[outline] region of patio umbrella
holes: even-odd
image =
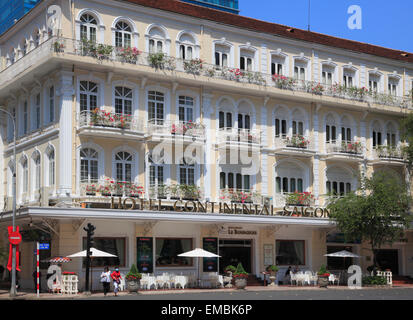
[[[90,247],[91,256],[90,254],[91,260],[91,266],[92,276],[93,274],[93,262],[92,264],[93,259],[91,258],[96,257],[116,257],[118,256],[102,251],[92,247],[91,249]],[[87,255],[86,250],[84,250],[77,253],[68,256],[66,256],[70,258],[79,257],[86,257]],[[92,288],[92,278],[94,277],[91,277],[91,290]]]
[[[69,262],[73,260],[67,257],[59,256],[57,257],[52,258],[48,260],[47,261],[47,262],[54,263],[60,263]]]
[[[327,254],[326,254],[323,256],[332,257],[351,258],[360,258],[362,257],[358,255],[353,253],[346,250],[343,250],[338,252]],[[343,259],[343,270],[345,266],[345,259]]]
[[[220,257],[220,256],[205,250],[200,248],[196,248],[196,249],[180,254],[177,256],[184,257],[203,258],[209,258]],[[198,273],[197,271],[198,277],[197,276],[198,283],[198,287],[199,285],[200,280],[199,277],[199,258],[198,261]]]

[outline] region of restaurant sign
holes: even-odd
[[[285,206],[282,210],[278,210],[272,205],[261,205],[249,203],[242,204],[238,203],[210,202],[176,200],[173,204],[167,204],[161,200],[147,199],[125,198],[120,197],[116,199],[112,196],[111,201],[111,209],[139,210],[162,211],[185,212],[210,213],[222,214],[278,216],[304,217],[323,218],[329,218],[330,211],[326,208],[297,206]]]

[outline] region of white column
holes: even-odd
[[[268,59],[267,48],[266,44],[262,44],[261,47],[261,70],[257,70],[264,74],[268,73]]]
[[[361,64],[360,69],[361,69],[360,78],[360,87],[367,87],[366,76],[366,68],[364,64]]]
[[[260,167],[261,175],[261,190],[262,196],[268,196],[268,156],[266,153],[262,153],[261,156],[261,169]]]
[[[407,71],[405,71],[405,80],[404,91],[404,95],[408,95],[409,94],[410,86],[410,82],[409,84],[410,80],[409,75]],[[413,88],[412,89],[413,91]]]
[[[61,71],[59,75],[59,86],[57,91],[57,95],[60,96],[59,121],[59,128],[60,126],[59,136],[58,171],[59,183],[57,191],[58,196],[63,198],[70,197],[72,190],[72,178],[73,174],[72,161],[72,130],[73,126],[72,113],[72,106],[73,96],[75,92],[73,82],[73,72]]]
[[[318,154],[319,150],[319,134],[318,136],[319,130],[318,108],[321,106],[317,105],[314,111],[313,120],[313,140],[314,150],[317,152],[314,157],[313,164],[313,194],[316,200],[315,199],[315,204],[318,205],[319,203],[320,186],[319,183],[319,158]]]
[[[313,53],[313,66],[312,71],[313,69],[313,75],[312,80],[315,82],[320,82],[319,75],[319,62],[318,53],[314,52]]]
[[[366,136],[366,123],[363,119],[361,122],[360,120],[360,141],[363,149],[363,155],[365,159],[367,157],[367,153]]]
[[[212,146],[212,134],[216,134],[212,130],[211,119],[211,115],[213,111],[211,104],[212,94],[205,93],[202,97],[203,101],[202,106],[203,104],[203,120],[205,127],[206,133],[205,138],[206,138],[204,154],[204,192],[206,200],[213,201],[211,192],[212,188],[212,176],[214,173],[212,170],[212,165],[214,162],[212,158],[214,154]]]

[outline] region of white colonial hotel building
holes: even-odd
[[[6,114],[1,115],[0,170],[1,242],[7,248],[7,226],[12,224],[12,171],[17,170],[17,222],[25,237],[20,247],[22,271],[20,277],[23,286],[33,287],[32,273],[35,267],[34,241],[49,242],[51,249],[42,253],[42,258],[71,254],[83,250],[86,224],[90,222],[96,226],[95,247],[117,254],[117,260],[95,260],[94,287],[99,287],[97,277],[104,264],[119,265],[123,273],[135,262],[142,272],[170,272],[221,271],[226,265],[241,262],[250,273],[259,276],[268,264],[315,270],[327,262],[331,269],[340,268],[339,262],[323,257],[326,253],[346,248],[365,257],[360,262],[363,269],[372,264],[371,251],[366,243],[345,243],[324,213],[329,198],[357,189],[360,175],[385,170],[409,182],[405,160],[401,154],[400,120],[412,109],[413,54],[291,28],[171,0],[131,0],[127,1],[105,0],[44,0],[0,37],[0,106],[14,114],[17,124],[17,168],[13,161],[13,124]],[[396,274],[413,276],[413,232],[407,232],[406,238],[380,251],[381,262]],[[218,261],[200,261],[176,258],[177,254],[198,247],[215,250],[223,257]],[[225,157],[246,149],[256,170],[250,174],[245,169],[251,165],[224,164]],[[47,9],[53,5],[60,6],[61,16],[52,27],[46,18]],[[84,274],[83,261],[74,259],[63,269]],[[188,146],[196,150],[199,162],[193,163],[183,155]],[[312,193],[306,201],[295,198],[294,193]],[[119,200],[127,206],[136,205],[133,209],[118,207]],[[165,148],[159,155],[155,152],[160,143]]]

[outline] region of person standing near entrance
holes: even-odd
[[[111,275],[112,280],[113,278],[114,286],[114,291],[116,297],[119,290],[120,281],[122,278],[119,271],[118,267],[116,267],[114,272]]]
[[[100,280],[103,286],[104,296],[108,295],[107,294],[110,290],[110,288],[111,274],[108,267],[105,267],[103,272],[101,274],[101,280]]]

